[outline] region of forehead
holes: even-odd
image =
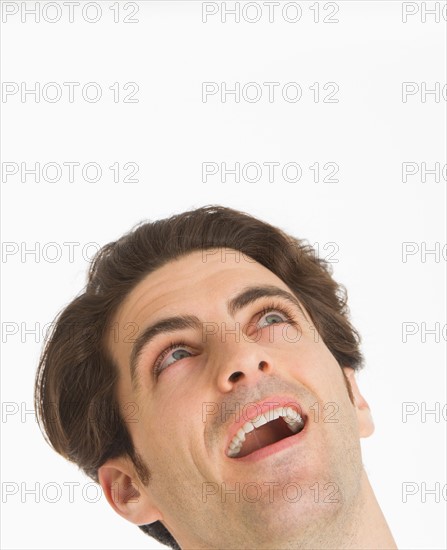
[[[223,307],[225,300],[248,283],[262,282],[275,285],[285,290],[289,290],[286,284],[271,271],[251,258],[236,250],[219,248],[194,251],[169,262],[148,275],[133,289],[118,309],[115,320],[119,323],[126,322],[134,322],[138,324],[160,313],[178,313],[183,304],[194,305],[204,313],[218,313],[219,307]],[[215,297],[216,301],[210,302],[209,297]],[[217,300],[221,296],[221,301]]]

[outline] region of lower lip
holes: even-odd
[[[305,433],[307,428],[308,422],[306,421],[304,428],[298,433],[291,436],[285,438],[272,444],[257,450],[243,457],[238,457],[232,458],[228,457],[231,461],[244,462],[255,462],[263,459],[271,455],[286,449],[300,442],[305,437]]]

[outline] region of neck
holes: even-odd
[[[341,510],[337,517],[324,522],[324,528],[319,525],[313,528],[312,532],[302,533],[301,537],[286,541],[278,541],[274,543],[266,540],[266,544],[256,545],[265,550],[307,550],[317,548],[321,550],[397,550],[396,544],[364,470],[362,470],[359,491],[356,499]],[[209,541],[188,541],[188,535],[178,537],[182,540],[181,549],[207,549],[211,548]],[[254,547],[248,540],[244,540],[239,547],[245,549]],[[230,548],[220,541],[218,546],[212,548]]]
[[[359,496],[356,502],[351,506],[349,513],[343,512],[344,524],[338,527],[338,540],[334,545],[334,540],[328,542],[326,548],[336,548],[350,550],[395,550],[397,547],[385,518],[375,496],[366,474],[363,469],[360,487]]]

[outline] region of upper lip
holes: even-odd
[[[235,435],[243,425],[268,411],[280,407],[289,407],[298,412],[304,420],[306,416],[301,406],[292,395],[273,395],[260,401],[249,401],[241,407],[239,418],[229,426],[224,452],[225,452]]]

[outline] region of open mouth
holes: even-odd
[[[297,411],[290,407],[280,407],[262,414],[243,425],[235,435],[228,446],[226,453],[229,458],[242,458],[260,449],[276,443],[281,440],[299,433],[304,428],[306,419],[301,416]]]

